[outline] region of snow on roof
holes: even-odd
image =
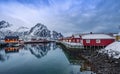
[[[113,36],[118,36],[118,34],[113,34]]]
[[[119,31],[118,36],[120,36],[120,32]]]
[[[73,34],[74,38],[80,38],[80,35],[78,34],[74,35]]]
[[[113,56],[115,58],[120,58],[120,41],[115,41],[117,42],[114,42],[109,45],[105,48],[106,53],[110,56]]]
[[[86,34],[88,35],[83,35],[82,38],[85,39],[113,39],[115,38],[111,36],[106,34]]]
[[[70,45],[74,45],[72,46],[77,45],[81,46],[83,44],[79,43],[75,43],[69,42],[63,42]]]

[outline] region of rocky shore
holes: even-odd
[[[68,53],[66,54],[69,54],[71,56],[77,57],[77,59],[82,57],[83,58],[91,63],[91,71],[92,71],[97,74],[120,74],[120,59],[112,58],[114,57],[109,57],[108,54],[104,53],[99,53],[100,50],[90,50],[84,49],[86,50],[73,51],[73,48],[71,52],[70,49],[67,49],[63,46],[61,46],[64,50],[63,51]]]

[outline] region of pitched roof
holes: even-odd
[[[106,34],[86,34],[88,35],[84,35],[83,34],[82,39],[113,39],[115,38],[111,36]]]
[[[5,36],[5,39],[19,39],[19,36]]]

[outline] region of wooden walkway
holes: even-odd
[[[53,41],[42,41],[36,40],[38,41],[24,41],[24,44],[28,44],[37,43],[46,43],[55,42]]]
[[[63,45],[68,49],[88,49],[92,50],[97,49],[102,49],[106,47],[104,46],[85,46],[80,44],[82,43],[71,43],[59,41],[57,41],[58,44]]]
[[[84,49],[84,46],[79,43],[75,44],[76,43],[72,43],[60,42],[56,42],[59,43],[65,46],[66,48],[71,49]]]

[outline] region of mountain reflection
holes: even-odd
[[[34,44],[30,45],[26,45],[27,48],[24,48],[30,51],[32,55],[33,55],[38,58],[40,58],[46,55],[50,49],[50,44]]]
[[[20,51],[24,53],[26,51],[31,53],[32,56],[33,54],[36,58],[40,58],[44,56],[48,53],[48,51],[52,49],[53,50],[55,50],[57,47],[55,43],[44,44],[40,43],[42,44],[28,44],[23,46],[17,47],[9,47],[1,48],[0,51],[0,61],[4,62],[5,61],[11,58],[8,56],[15,54],[15,53],[18,54],[22,54],[18,51]],[[20,56],[25,56],[23,55],[28,54],[26,53]]]

